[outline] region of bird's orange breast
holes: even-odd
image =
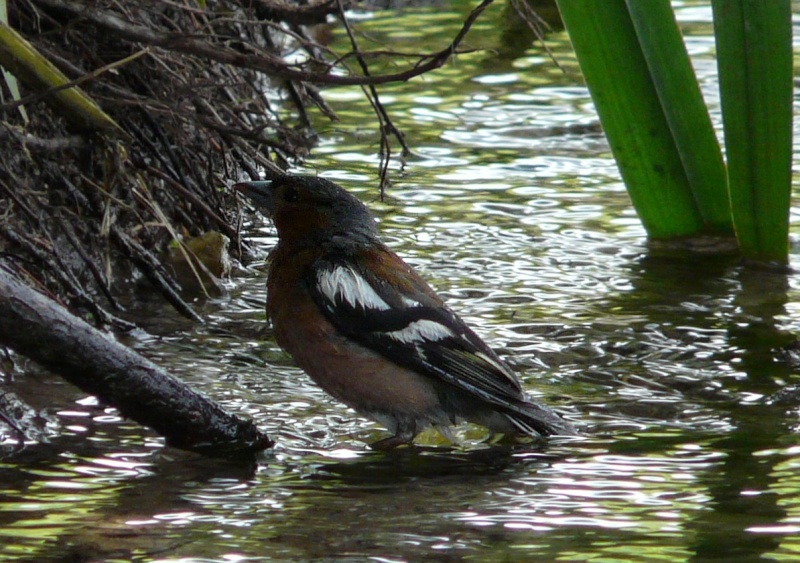
[[[326,392],[360,412],[398,412],[414,417],[427,417],[432,410],[437,410],[439,399],[433,386],[428,378],[398,365],[340,334],[326,318],[308,293],[304,268],[300,265],[311,263],[304,250],[293,253],[285,252],[280,246],[272,253],[269,271],[267,312],[273,324],[276,341],[314,381]]]

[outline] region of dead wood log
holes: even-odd
[[[34,360],[83,390],[96,396],[128,417],[153,429],[165,438],[169,445],[213,457],[253,459],[258,453],[272,446],[273,442],[250,421],[242,419],[223,410],[219,405],[195,392],[186,384],[172,377],[156,365],[70,313],[59,305],[29,287],[0,265],[0,343]]]

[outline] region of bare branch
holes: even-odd
[[[261,452],[272,446],[273,442],[250,421],[228,413],[216,403],[192,390],[188,385],[171,376],[155,364],[74,316],[18,279],[10,270],[0,264],[0,342],[33,359],[85,391],[116,407],[124,415],[152,428],[165,437],[169,445],[214,457],[226,457],[252,460]]]
[[[149,45],[213,60],[220,63],[264,72],[271,76],[288,80],[296,80],[336,86],[382,84],[393,82],[402,82],[439,68],[452,56],[457,53],[460,44],[478,17],[495,0],[483,0],[468,16],[461,29],[448,47],[430,55],[422,62],[409,69],[397,73],[369,76],[346,76],[308,71],[296,66],[291,66],[279,57],[262,50],[255,54],[247,54],[224,45],[175,33],[158,32],[143,26],[132,24],[107,11],[97,9],[90,3],[85,3],[75,0],[34,0],[38,3],[71,12],[130,40],[144,43]],[[250,44],[240,47],[254,49]]]

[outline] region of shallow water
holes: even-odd
[[[798,283],[793,275],[743,270],[733,258],[649,248],[622,185],[562,32],[547,39],[565,73],[555,67],[538,44],[516,53],[482,51],[467,55],[421,81],[382,89],[382,100],[415,152],[405,163],[393,162],[392,186],[381,203],[376,186],[378,138],[373,114],[357,89],[336,89],[325,94],[342,121],[334,125],[319,119],[320,144],[299,171],[322,174],[351,188],[377,212],[386,241],[415,266],[471,325],[515,367],[527,390],[580,425],[584,439],[523,450],[487,446],[480,428],[459,429],[462,447],[449,447],[433,433],[422,436],[419,449],[373,453],[365,445],[386,433],[325,396],[275,346],[265,325],[263,273],[258,260],[231,280],[227,297],[199,305],[208,324],[194,327],[165,307],[150,305],[138,312],[145,330],[130,336],[129,343],[233,411],[254,418],[279,445],[251,471],[164,448],[161,440],[53,377],[33,371],[10,385],[21,397],[56,414],[62,433],[48,445],[31,445],[0,463],[0,560],[42,561],[50,558],[111,561],[402,560],[617,561],[786,561],[800,559],[800,443],[797,431],[800,378]],[[451,7],[362,14],[358,25],[378,44],[389,36],[397,50],[420,51],[420,34],[441,41],[454,35],[468,7],[460,2]],[[709,103],[716,108],[709,9],[700,2],[685,2],[678,12]],[[492,7],[470,38],[470,46],[494,49],[502,43],[504,16],[500,5]],[[256,217],[248,240],[262,256],[274,243],[274,229]]]

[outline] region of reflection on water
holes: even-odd
[[[276,348],[265,321],[263,269],[255,262],[229,283],[229,296],[203,304],[207,326],[192,326],[165,307],[150,306],[141,313],[146,331],[130,336],[129,343],[232,410],[254,418],[279,444],[254,467],[229,466],[163,448],[162,441],[51,376],[34,372],[16,380],[11,389],[36,407],[57,411],[63,434],[48,444],[30,445],[0,461],[0,559],[26,561],[230,561],[326,559],[571,561],[792,560],[800,556],[800,445],[798,441],[798,287],[794,278],[768,271],[744,271],[732,256],[693,255],[648,246],[628,202],[563,35],[555,32],[548,40],[566,73],[555,68],[539,46],[498,60],[504,14],[499,6],[471,37],[474,44],[491,50],[467,55],[423,81],[387,88],[383,101],[416,153],[404,164],[394,163],[393,185],[382,203],[376,189],[377,137],[372,112],[355,89],[331,90],[328,99],[343,119],[336,126],[320,121],[321,144],[303,169],[346,183],[376,210],[385,236],[517,370],[527,389],[575,420],[585,436],[527,448],[488,445],[480,428],[459,428],[460,445],[445,444],[434,432],[421,436],[421,447],[379,454],[363,445],[386,434],[325,396]],[[451,37],[468,5],[458,2],[453,11],[378,13],[360,23],[376,43],[392,36],[399,50],[418,51],[421,28],[432,38]],[[716,104],[708,7],[683,1],[678,12],[710,104]],[[249,227],[254,250],[263,254],[275,243],[272,227],[259,222]]]

